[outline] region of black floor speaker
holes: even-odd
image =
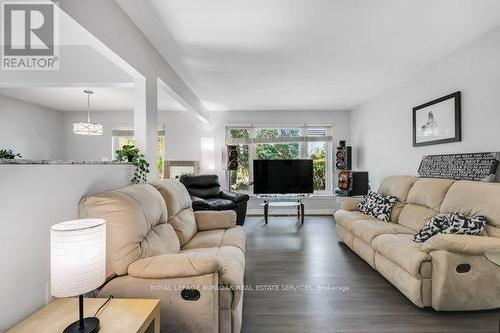
[[[350,146],[346,146],[342,145],[336,148],[335,159],[335,167],[337,171],[340,171],[351,170],[352,166],[352,147]]]
[[[349,194],[352,196],[358,196],[365,195],[368,193],[369,189],[369,181],[368,172],[360,171],[351,171],[351,189]]]

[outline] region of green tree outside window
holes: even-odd
[[[326,179],[327,181],[327,144],[324,142],[309,142],[307,148],[308,152],[306,157],[313,160],[313,182],[315,191],[325,191],[327,188]],[[301,158],[301,145],[306,143],[260,143],[255,145],[256,153],[255,158],[268,160],[279,159],[297,159]],[[250,161],[249,154],[249,145],[238,145],[238,169],[230,172],[230,189],[236,191],[249,191],[250,171],[249,165]],[[272,128],[260,128],[255,131],[256,138],[298,137],[300,134],[300,129]],[[229,130],[230,136],[234,139],[248,139],[250,136],[249,130],[244,128],[233,128]]]

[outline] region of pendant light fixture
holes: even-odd
[[[91,90],[84,90],[84,93],[87,94],[87,122],[73,122],[73,133],[78,135],[97,136],[103,135],[103,124],[99,123],[95,123],[91,122],[90,111],[90,96],[94,92]]]

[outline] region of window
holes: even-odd
[[[250,188],[250,179],[249,156],[249,144],[237,144],[238,154],[238,166],[237,170],[230,172],[230,177],[229,181],[231,190],[236,191],[248,192]],[[248,129],[238,129],[230,129],[230,134],[231,138],[238,139],[249,139],[249,133]]]
[[[112,153],[113,159],[116,154],[116,150],[122,149],[123,145],[135,145],[134,133],[133,129],[112,129]],[[156,165],[157,171],[157,175],[159,179],[163,178],[164,170],[165,148],[165,134],[163,129],[158,129],[157,150],[157,160]]]
[[[331,193],[332,189],[332,168],[331,161],[332,140],[329,135],[330,127],[298,127],[294,128],[284,127],[227,127],[226,141],[228,145],[236,145],[238,149],[238,169],[230,174],[229,184],[231,190],[251,192],[250,182],[253,162],[254,159],[296,159],[305,158],[313,160],[313,170],[314,190],[316,194]]]
[[[313,160],[313,182],[315,191],[327,191],[328,189],[328,162],[327,158],[328,152],[328,142],[322,141],[312,141],[307,143],[307,157]],[[307,132],[307,137],[314,139],[320,139],[327,136],[327,128],[315,128],[309,129],[308,127]]]
[[[269,143],[258,143],[256,146],[256,159],[266,159],[270,160],[275,159],[296,159],[300,158],[301,144],[297,142],[289,143],[271,143],[275,140],[266,140],[276,138],[278,139],[300,137],[300,130],[295,128],[289,128],[285,129],[279,128],[265,128],[256,130],[256,142],[264,142],[269,141]]]

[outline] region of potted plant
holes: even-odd
[[[21,158],[23,157],[19,154],[15,154],[12,150],[6,150],[2,149],[1,151],[0,149],[0,159],[10,159]]]
[[[147,181],[146,175],[150,172],[149,167],[149,163],[145,160],[145,156],[140,152],[140,150],[133,145],[124,145],[122,148],[116,151],[116,156],[115,161],[128,162],[135,166],[134,176],[130,182],[135,183],[135,184],[145,182]]]

